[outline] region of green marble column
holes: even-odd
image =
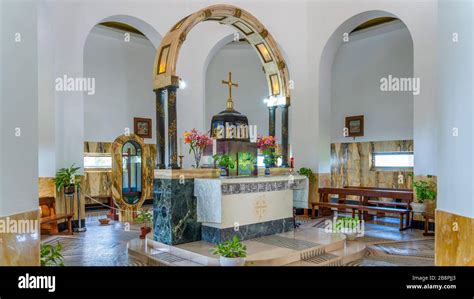
[[[282,123],[281,128],[281,134],[282,138],[281,142],[282,146],[282,162],[281,167],[289,167],[288,160],[289,162],[289,149],[288,151],[289,143],[289,123],[288,110],[289,106],[287,105],[282,105],[281,107],[280,105],[281,111],[281,119]]]
[[[277,106],[270,106],[269,108],[268,106],[269,114],[269,136],[274,136],[275,138],[276,130],[276,110]]]
[[[178,142],[177,135],[177,110],[176,106],[177,96],[177,86],[167,86],[168,96],[168,149],[169,157],[168,168],[175,169],[179,168],[178,162],[177,143]]]
[[[157,155],[156,159],[157,163],[156,168],[162,169],[166,168],[165,163],[165,111],[166,89],[159,89],[155,90],[156,96],[156,127],[157,137],[156,141]]]

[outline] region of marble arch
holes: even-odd
[[[165,114],[164,108],[166,95],[168,102],[167,118],[168,122],[168,140],[169,168],[179,168],[177,161],[177,146],[176,95],[180,79],[176,71],[180,48],[185,40],[187,35],[198,23],[206,21],[213,21],[236,28],[256,50],[262,63],[266,76],[270,98],[274,99],[273,106],[281,106],[282,114],[282,166],[288,166],[288,109],[290,102],[289,74],[286,63],[277,43],[269,32],[260,21],[247,11],[231,5],[212,5],[187,16],[175,24],[163,38],[156,54],[153,72],[153,89],[157,94],[157,168],[165,168],[165,134],[164,130]]]

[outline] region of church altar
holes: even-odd
[[[270,177],[247,177],[195,179],[194,186],[194,194],[197,199],[197,221],[202,224],[201,231],[202,240],[213,243],[219,243],[232,238],[235,233],[242,240],[246,240],[272,234],[276,234],[293,230],[293,206],[298,207],[302,201],[307,203],[308,179],[300,175],[279,175]]]

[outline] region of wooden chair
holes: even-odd
[[[68,229],[65,234],[73,235],[72,224],[72,218],[74,215],[73,213],[65,214],[56,214],[55,201],[55,197],[43,197],[39,199],[40,215],[41,233],[54,234],[59,234],[58,225],[58,221],[65,219],[67,222]]]

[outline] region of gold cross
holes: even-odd
[[[229,72],[229,81],[226,81],[222,80],[222,84],[227,84],[227,85],[229,88],[229,99],[228,97],[227,102],[232,101],[232,86],[239,87],[239,84],[235,83],[232,82],[232,74],[233,73]]]

